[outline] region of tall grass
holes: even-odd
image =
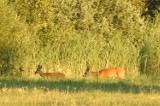
[[[86,67],[86,60],[92,65],[92,70],[96,70],[107,67],[116,66],[120,66],[127,70],[127,74],[137,75],[138,71],[148,70],[149,74],[153,74],[154,68],[142,68],[145,60],[141,60],[145,55],[139,53],[145,48],[146,43],[151,37],[150,44],[158,45],[159,37],[159,17],[157,13],[154,23],[151,22],[145,19],[142,15],[145,9],[145,2],[136,2],[136,0],[131,1],[125,0],[99,0],[101,1],[93,0],[86,1],[84,0],[74,0],[76,1],[68,0],[59,1],[45,0],[0,0],[0,22],[0,59],[4,61],[0,68],[1,75],[32,76],[35,69],[38,64],[43,64],[43,71],[61,71],[72,77],[80,78]],[[159,63],[159,60],[154,58],[152,54],[150,59],[155,61],[148,61],[148,67],[153,67],[153,63]],[[159,76],[159,64],[157,64],[156,68],[158,72],[154,73]],[[156,50],[153,48],[154,53],[158,54],[159,45]],[[160,58],[157,54],[155,58]]]

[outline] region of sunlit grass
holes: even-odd
[[[134,105],[143,106],[157,106],[160,104],[159,99],[160,99],[160,95],[152,93],[150,94],[139,93],[139,94],[128,93],[114,92],[113,93],[109,92],[102,91],[98,90],[90,91],[73,92],[53,90],[45,92],[39,89],[26,90],[22,92],[17,89],[13,89],[12,91],[8,92],[1,92],[0,101],[1,99],[0,105],[7,106],[11,105],[14,106],[26,105],[27,106],[71,106],[125,106],[136,106]]]
[[[0,78],[0,105],[7,106],[62,106],[136,106],[134,105],[141,106],[156,106],[160,105],[160,88],[158,78],[146,78],[140,77],[134,80],[130,79],[121,80],[115,79],[104,79],[106,80],[98,79],[98,80],[93,78],[89,79],[64,79],[60,80],[42,79],[29,79],[7,78]]]

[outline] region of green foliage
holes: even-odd
[[[113,66],[119,66],[129,70],[128,73],[129,74],[133,73],[133,70],[137,69],[145,61],[141,60],[139,62],[139,58],[143,58],[145,54],[141,57],[139,56],[139,52],[144,45],[145,49],[144,43],[149,36],[152,36],[151,44],[157,45],[157,43],[152,43],[159,38],[160,33],[158,29],[160,28],[159,23],[160,18],[158,13],[154,16],[156,17],[154,21],[155,23],[145,20],[142,16],[146,8],[144,7],[146,2],[142,1],[132,0],[133,1],[125,0],[87,0],[60,0],[62,1],[54,0],[0,0],[0,47],[0,59],[5,61],[0,68],[1,75],[6,74],[26,76],[32,76],[37,64],[42,64],[44,70],[49,70],[54,69],[60,71],[62,71],[67,74],[72,73],[73,76],[80,76],[86,68],[86,60],[91,64],[93,70]],[[152,49],[150,50],[157,54],[158,54],[158,50]],[[149,66],[152,67],[152,61]],[[154,68],[148,69],[152,71]]]
[[[21,65],[26,62],[25,61],[23,61],[30,57],[28,53],[30,50],[31,49],[27,47],[31,47],[30,42],[31,42],[30,39],[31,37],[28,31],[27,27],[24,22],[20,20],[20,17],[16,15],[16,13],[12,7],[8,6],[6,2],[2,2],[0,5],[0,15],[1,13],[0,22],[1,20],[0,27],[1,25],[0,34],[0,59],[1,59],[6,62],[5,63],[3,66],[2,70],[0,70],[1,72],[1,74],[8,74],[6,73],[12,70],[12,71],[16,69],[17,72],[17,68],[13,66],[18,66],[18,69],[21,63]],[[12,73],[13,75],[13,72]]]
[[[144,12],[143,11],[143,16],[147,17],[145,16],[147,16],[149,20],[154,21],[156,19],[156,15],[159,14],[160,14],[160,0],[146,0],[145,6],[146,8]]]
[[[159,46],[160,39],[159,35],[160,33],[159,29],[160,25],[160,19],[158,14],[157,17],[155,20],[155,24],[149,24],[148,23],[149,27],[147,27],[147,31],[148,31],[147,35],[144,41],[144,44],[141,49],[140,52],[141,59],[140,60],[140,72],[141,72],[148,75],[160,75],[160,59],[159,61],[160,57],[159,55],[160,53],[160,44]]]
[[[147,39],[144,45],[141,50],[140,55],[141,56],[140,63],[140,72],[144,73],[142,74],[153,75],[160,75],[160,57],[159,55],[160,51],[159,40],[160,40],[158,37],[156,40],[151,37],[147,38]]]

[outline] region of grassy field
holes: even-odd
[[[141,75],[160,76],[160,29],[160,0],[79,0],[4,0],[0,0],[0,106],[160,106],[160,78],[140,76]],[[103,68],[116,67],[120,67],[126,70],[126,79],[122,80],[114,79],[81,78],[86,68],[87,61],[91,65],[91,70],[95,71]],[[59,80],[43,79],[41,77],[37,78],[33,74],[39,64],[43,66],[42,72],[55,72],[53,71],[63,72],[68,78]],[[11,77],[1,77],[3,76],[13,76]]]
[[[159,106],[160,104],[160,85],[159,78],[155,78],[137,77],[139,78],[131,79],[120,80],[116,79],[104,79],[106,80],[89,78],[85,79],[64,79],[60,80],[42,79],[8,78],[0,78],[0,105],[7,106],[62,106],[136,106]]]

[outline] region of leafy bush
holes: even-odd
[[[158,29],[160,28],[159,19],[160,19],[159,14],[156,14],[155,23],[146,20],[142,15],[145,11],[146,7],[144,7],[146,2],[134,0],[130,1],[126,0],[110,0],[112,1],[104,0],[60,0],[62,1],[54,0],[0,0],[0,28],[0,59],[5,61],[5,62],[0,69],[2,75],[10,73],[16,75],[25,75],[23,76],[33,75],[33,72],[38,64],[42,64],[44,70],[50,70],[53,68],[66,73],[74,73],[75,76],[82,74],[86,67],[86,60],[91,64],[93,70],[113,66],[119,66],[129,70],[128,74],[139,67],[141,67],[140,71],[147,70],[155,70],[154,68],[148,69],[142,65],[145,61],[144,56],[148,53],[153,56],[154,53],[158,54],[158,50],[152,49],[148,49],[148,46],[144,46],[144,42],[146,42],[146,38],[150,38],[152,36],[151,44],[157,45],[159,43],[152,43],[159,38],[160,33]],[[155,62],[151,61],[147,64],[151,65],[159,60],[155,59]],[[146,49],[150,51],[145,51]]]

